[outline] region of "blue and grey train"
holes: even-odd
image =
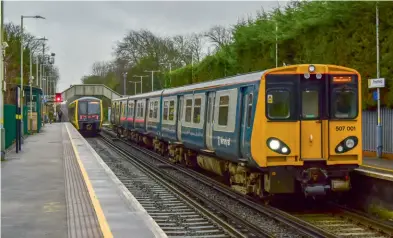
[[[169,157],[171,161],[201,168],[227,178],[230,187],[244,194],[250,194],[262,197],[271,194],[288,194],[301,192],[308,196],[323,196],[329,193],[348,191],[350,187],[349,173],[362,163],[360,98],[361,100],[361,79],[357,70],[333,65],[292,65],[283,67],[174,88],[121,98],[112,101],[111,124],[118,135]],[[337,130],[337,128],[351,128],[347,130]]]

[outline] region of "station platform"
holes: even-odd
[[[20,238],[51,237],[76,237],[131,237],[135,238],[144,237],[168,237],[138,202],[129,191],[117,178],[96,152],[69,122],[47,124],[39,134],[26,138],[19,153],[12,151],[6,154],[6,161],[1,162],[1,189],[1,237],[16,237]]]
[[[389,159],[380,158],[372,157],[364,157],[362,166],[355,170],[360,174],[365,175],[371,177],[377,178],[390,181],[393,181],[393,160]]]

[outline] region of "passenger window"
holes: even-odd
[[[194,110],[193,119],[193,123],[198,124],[199,124],[200,120],[201,106],[201,100],[202,99],[199,98],[195,99],[194,104]]]
[[[155,101],[154,104],[154,118],[157,119],[158,117],[158,101]]]
[[[153,106],[153,102],[150,102],[149,105],[149,118],[153,118],[153,110],[154,110]]]
[[[173,100],[171,102],[170,100],[169,111],[169,120],[172,121],[174,120],[174,112],[175,106],[174,106],[175,104]]]
[[[247,115],[247,127],[250,127],[251,126],[252,114],[253,97],[253,94],[249,94],[248,96],[248,100]]]
[[[163,116],[163,120],[168,120],[168,110],[169,104],[168,106],[169,102],[168,101],[164,101],[164,105]]]
[[[272,90],[267,92],[268,117],[272,119],[288,119],[290,116],[290,94],[288,91],[280,90]]]
[[[311,91],[307,90],[302,92],[302,118],[307,119],[319,118],[319,95],[318,91]]]
[[[192,99],[187,99],[186,102],[185,120],[187,122],[191,122],[192,105]]]
[[[219,108],[218,125],[223,126],[227,126],[228,122],[229,104],[229,96],[222,96],[220,97]]]
[[[143,102],[141,102],[141,117],[144,117],[144,106],[145,106]]]
[[[349,89],[343,89],[341,90],[336,90],[333,96],[333,113],[334,117],[339,118],[343,118],[348,119],[355,118],[357,114],[357,98],[355,92]]]

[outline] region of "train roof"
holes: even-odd
[[[69,104],[71,104],[77,101],[84,100],[97,100],[101,101],[101,99],[95,97],[91,97],[87,96],[88,97],[83,97],[76,99]]]
[[[173,88],[167,89],[163,91],[163,95],[170,95],[172,94],[198,90],[212,88],[229,85],[240,84],[251,82],[259,81],[265,71],[260,71],[256,72],[250,73],[245,74],[232,76],[216,80],[209,81],[205,82],[192,84],[180,87]]]
[[[162,90],[135,95],[130,96],[116,99],[112,101],[120,101],[125,100],[132,99],[136,100],[142,98],[150,98],[159,97],[162,95],[170,95],[178,93],[193,91],[198,90],[223,86],[237,84],[241,84],[251,82],[259,81],[265,71],[260,71],[246,74],[232,76],[225,78],[199,83],[192,84],[179,87]]]

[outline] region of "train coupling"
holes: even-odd
[[[300,181],[302,185],[303,191],[306,197],[311,196],[322,196],[326,195],[327,191],[336,191],[334,192],[342,191],[346,191],[350,190],[350,180],[348,175],[341,177],[329,178],[327,171],[321,168],[317,168],[310,168],[303,170]]]
[[[303,191],[306,197],[312,196],[322,196],[326,195],[327,191],[331,189],[331,187],[328,183],[328,176],[327,171],[321,168],[317,168],[313,167],[314,168],[309,168],[302,171],[300,179]]]

